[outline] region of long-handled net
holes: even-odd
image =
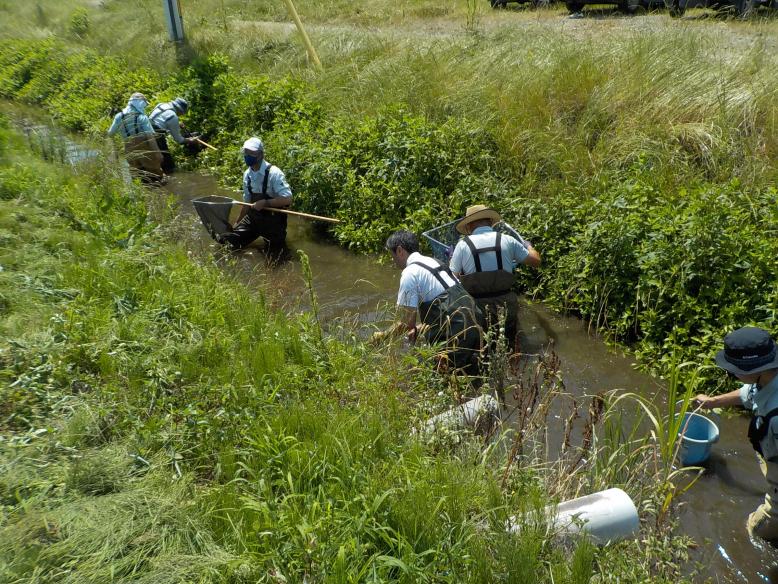
[[[219,235],[232,231],[232,225],[229,219],[231,210],[235,201],[229,197],[217,196],[205,196],[191,201],[203,224],[214,239]]]

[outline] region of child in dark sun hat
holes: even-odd
[[[725,394],[713,397],[701,394],[694,399],[703,408],[710,408],[740,405],[753,413],[747,436],[758,454],[759,462],[768,484],[764,502],[748,517],[747,526],[750,535],[758,537],[778,546],[778,457],[778,348],[766,329],[745,326],[730,333],[724,338],[724,349],[718,352],[715,359],[716,364],[743,383],[741,388]]]

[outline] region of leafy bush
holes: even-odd
[[[68,24],[68,28],[71,34],[76,38],[81,39],[87,35],[90,27],[89,14],[86,8],[80,7],[71,14]]]

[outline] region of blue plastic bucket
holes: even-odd
[[[681,446],[679,454],[680,461],[683,466],[697,465],[703,463],[708,459],[712,445],[719,440],[719,428],[711,419],[696,413],[686,412],[679,431],[681,438]]]

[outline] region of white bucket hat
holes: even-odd
[[[261,139],[257,137],[251,137],[243,143],[242,150],[247,150],[260,152],[264,152],[264,147],[263,143]]]

